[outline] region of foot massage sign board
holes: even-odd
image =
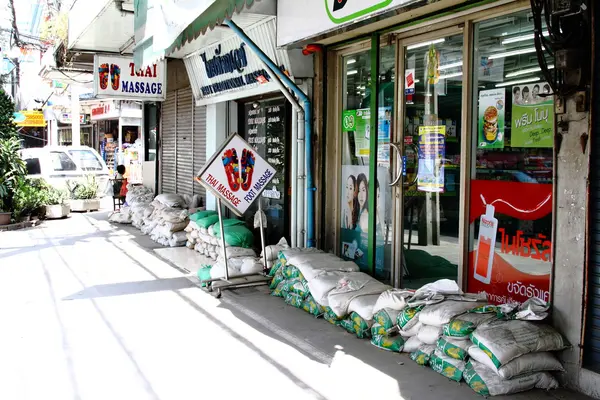
[[[237,215],[242,216],[246,211],[259,197],[276,174],[276,170],[259,155],[255,151],[253,147],[237,134],[232,134],[200,171],[195,180],[209,190]]]

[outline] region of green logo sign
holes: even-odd
[[[329,17],[332,22],[339,24],[355,19],[373,12],[385,7],[391,4],[393,0],[325,0],[325,6]]]
[[[356,110],[346,110],[348,111],[343,111],[342,118],[342,131],[344,132],[348,132],[355,131],[356,127]]]

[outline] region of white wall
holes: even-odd
[[[206,151],[207,162],[217,150],[221,144],[225,141],[227,134],[227,127],[225,122],[227,121],[227,103],[207,104],[206,129],[207,140]],[[216,210],[216,197],[207,190],[206,199],[206,209]]]

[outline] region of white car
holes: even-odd
[[[41,148],[29,148],[20,150],[21,158],[26,162],[28,178],[42,178],[51,185],[58,188],[67,188],[67,181],[78,181],[90,174],[95,175],[99,189],[99,197],[104,196],[107,185],[110,178],[108,169],[104,161],[94,149],[87,146],[48,146]]]

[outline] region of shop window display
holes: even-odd
[[[473,116],[473,157],[469,215],[470,229],[470,250],[468,280],[468,291],[486,291],[493,302],[524,301],[529,297],[536,296],[548,301],[551,269],[552,229],[552,195],[554,119],[554,103],[549,83],[545,82],[539,67],[533,41],[533,23],[528,12],[523,12],[475,24]]]

